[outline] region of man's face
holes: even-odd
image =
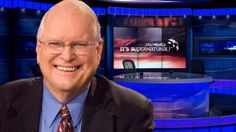
[[[41,35],[37,38],[38,40],[36,49],[37,53],[37,61],[40,66],[42,72],[44,77],[44,80],[47,86],[52,93],[55,92],[73,92],[78,94],[87,86],[93,75],[94,75],[99,64],[102,50],[102,41],[96,41],[94,34],[94,30],[91,22],[91,18],[86,15],[82,14],[78,14],[71,12],[73,13],[67,13],[49,14],[45,22],[43,31]],[[63,42],[65,45],[61,53],[55,52],[55,50],[49,46],[45,44],[47,42]],[[68,45],[74,44],[81,41],[93,43],[93,45],[86,46],[83,50],[75,49],[76,48]],[[42,43],[38,42],[41,41]]]

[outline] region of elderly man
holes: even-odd
[[[19,80],[5,84],[0,87],[0,131],[3,132],[151,132],[154,128],[152,104],[147,98],[131,90],[122,87],[110,81],[104,77],[95,74],[100,61],[103,43],[100,33],[100,26],[94,12],[83,2],[75,0],[66,0],[57,4],[48,11],[43,18],[40,25],[37,36],[37,44],[36,48],[37,56],[37,61],[43,74],[43,78],[35,78]]]

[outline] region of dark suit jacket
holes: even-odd
[[[122,87],[110,81],[104,77],[96,75],[92,80],[90,89],[87,97],[85,102],[82,126],[82,132],[151,132],[154,127],[153,109],[151,103],[148,99],[141,95],[131,90]],[[38,132],[42,102],[42,88],[43,78],[32,78],[30,79],[19,80],[12,82],[8,83],[4,85],[0,86],[0,132]]]

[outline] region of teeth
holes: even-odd
[[[56,66],[57,69],[61,71],[69,72],[73,72],[77,70],[77,67],[70,67],[60,66]]]

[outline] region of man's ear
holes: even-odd
[[[39,54],[40,51],[41,45],[37,40],[36,49],[36,57],[38,65],[39,63],[39,56],[40,52]]]
[[[97,67],[100,63],[101,57],[102,56],[103,44],[103,40],[101,40],[103,39],[99,40],[96,46],[96,55],[97,63]]]
[[[102,52],[103,48],[104,41],[101,39],[98,41],[97,49],[98,55],[101,57]]]

